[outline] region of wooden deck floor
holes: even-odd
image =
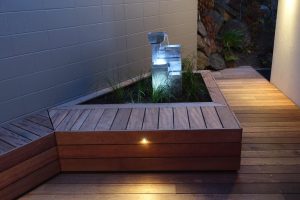
[[[49,117],[47,111],[44,111],[39,113],[33,114],[22,119],[16,120],[9,123],[4,124],[0,126],[0,156],[7,153],[7,152],[12,151],[25,145],[33,142],[43,137],[53,133],[53,128]]]
[[[281,199],[300,199],[300,109],[277,89],[250,68],[241,68],[237,69],[229,69],[215,74],[219,86],[223,92],[229,104],[236,114],[244,130],[243,137],[241,169],[238,173],[225,172],[173,173],[109,173],[87,174],[60,174],[21,198],[22,199],[95,199],[124,200],[139,199],[176,200],[181,199],[188,200],[211,199],[215,200],[228,199],[248,199],[254,200],[259,199],[263,200],[270,199],[274,200]]]

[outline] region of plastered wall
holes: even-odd
[[[300,0],[280,0],[279,3],[277,20],[275,41],[271,81],[276,86],[292,100],[298,105],[300,106],[300,19]]]

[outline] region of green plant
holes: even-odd
[[[142,77],[141,76],[137,82],[136,89],[134,91],[134,96],[135,102],[133,103],[140,103],[146,100],[149,93],[152,89],[151,84],[151,82],[147,81],[142,81],[145,79]]]
[[[120,83],[114,84],[112,84],[114,83],[109,81],[109,84],[112,89],[112,92],[111,93],[113,97],[114,101],[115,102],[111,102],[113,103],[116,102],[114,103],[119,103],[123,101],[125,98],[125,93],[124,89],[121,85]]]
[[[161,84],[160,86],[156,86],[153,90],[152,83],[152,78],[147,76],[146,74],[141,74],[137,77],[131,79],[131,84],[124,87],[119,83],[118,79],[108,82],[112,89],[112,92],[100,98],[102,102],[117,103],[141,103],[150,102],[154,103],[171,102],[182,102],[191,101],[195,102],[204,97],[207,91],[201,89],[202,87],[206,88],[200,75],[194,73],[195,65],[195,56],[189,56],[185,58],[184,57],[182,62],[184,71],[182,74],[182,80],[171,80]],[[181,81],[179,82],[172,82],[174,81]],[[118,76],[114,77],[118,78]]]
[[[161,86],[157,87],[159,88],[153,89],[151,99],[153,103],[169,102],[170,100],[171,95],[169,91],[168,87]]]
[[[119,103],[123,101],[124,101],[126,93],[125,92],[124,88],[120,83],[119,78],[119,74],[117,74],[117,79],[116,81],[114,77],[111,79],[113,80],[109,79],[107,81],[112,90],[111,95],[112,93],[113,101],[112,103]]]
[[[183,58],[182,61],[182,69],[185,71],[189,71],[193,70],[194,64],[193,65],[193,61],[194,63],[193,58],[187,57],[185,58]]]
[[[182,75],[182,89],[184,96],[182,100],[191,102],[195,102],[199,101],[199,98],[207,98],[206,94],[208,94],[208,92],[205,88],[206,88],[205,84],[202,79],[200,74],[194,71],[195,67],[194,64],[198,62],[196,62],[197,57],[195,56],[189,56],[183,59],[183,66],[184,72]]]
[[[232,62],[233,61],[234,62],[240,59],[231,51],[225,51],[224,54],[224,58],[226,62]]]
[[[143,84],[138,84],[137,88],[138,86],[137,93],[137,98],[136,98],[138,103],[142,102],[143,100],[146,96],[146,91],[145,93],[146,90],[144,86],[141,85]]]
[[[182,77],[182,85],[185,95],[185,99],[186,97],[187,101],[196,101],[197,97],[198,99],[199,91],[199,83],[197,75],[194,72],[194,57],[188,57],[183,59],[183,65],[184,73]]]
[[[223,46],[223,52],[224,60],[227,62],[234,62],[238,60],[239,59],[238,56],[235,55],[234,51],[236,50],[240,50],[244,49],[244,34],[242,31],[236,30],[231,30],[223,33],[221,37],[221,41]]]
[[[114,97],[117,103],[118,102],[122,102],[125,96],[125,92],[123,87],[119,87],[115,89],[114,90]]]
[[[242,31],[236,30],[229,30],[231,31],[227,31],[222,34],[221,39],[224,50],[229,51],[236,50],[240,50],[244,48],[243,43],[244,45],[244,33]]]

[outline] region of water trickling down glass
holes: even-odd
[[[181,50],[181,45],[170,45],[169,42],[167,33],[163,32],[149,32],[148,35],[148,40],[152,47],[152,84],[154,91],[160,87],[166,88],[170,88],[173,90],[181,91],[181,79],[182,73]]]

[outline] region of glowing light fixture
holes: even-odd
[[[145,145],[150,143],[147,138],[143,138],[140,142],[140,143]]]

